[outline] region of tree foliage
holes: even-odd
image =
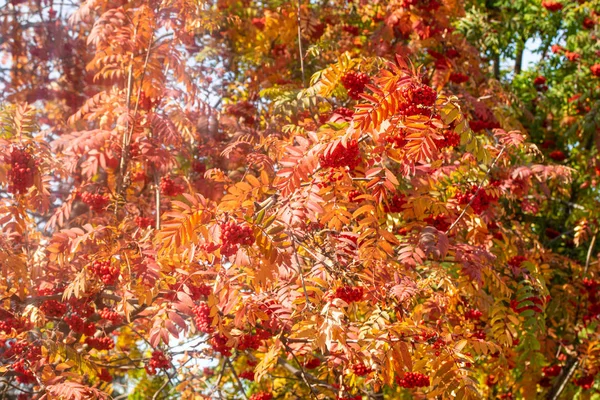
[[[0,113],[0,314],[0,388],[3,398],[34,399],[183,398],[271,399],[486,398],[589,398],[598,390],[600,317],[598,239],[600,120],[599,1],[488,1],[428,0],[288,2],[273,1],[87,0],[80,2],[12,0],[0,8],[0,80],[3,91]],[[533,53],[536,61],[524,66],[526,52]]]

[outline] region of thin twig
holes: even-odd
[[[237,383],[238,383],[239,389],[245,399],[249,399],[248,398],[246,394],[242,383],[239,377],[236,372],[234,367],[229,358],[227,358],[229,357],[225,358],[225,362],[231,370],[234,377]]]
[[[297,15],[298,43],[299,55],[300,61],[303,87],[307,86],[306,85],[305,80],[305,73],[303,57],[302,43],[301,30],[301,0],[298,0],[297,7]]]
[[[586,262],[584,271],[584,275],[586,275],[590,265],[591,256],[596,240],[597,236],[597,232],[593,237],[587,252],[586,258]]]
[[[579,360],[574,357],[567,361],[566,365],[563,369],[561,374],[549,392],[547,396],[547,400],[557,400],[575,372],[579,364]]]
[[[464,208],[461,213],[455,221],[450,226],[445,233],[447,236],[463,217],[467,210],[472,204],[476,198],[486,180],[488,179],[495,165],[499,159],[503,154],[506,148],[505,145],[496,157],[491,164],[486,174],[480,182],[478,186],[476,191],[469,202]]]

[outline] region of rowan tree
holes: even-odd
[[[323,2],[142,0],[33,1],[13,0],[0,6],[0,80],[3,92],[0,113],[0,346],[0,393],[9,399],[340,399],[522,399],[595,398],[600,367],[599,229],[600,123],[600,1],[332,0]]]

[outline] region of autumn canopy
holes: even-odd
[[[0,398],[23,400],[133,399],[230,399],[245,400],[310,399],[589,399],[600,394],[600,190],[600,0],[334,0],[314,1],[196,0],[8,0],[0,9]]]

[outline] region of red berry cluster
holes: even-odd
[[[406,372],[401,380],[398,376],[396,381],[398,385],[404,388],[408,388],[427,387],[430,385],[430,381],[429,377],[421,373],[415,372]]]
[[[156,350],[152,352],[152,356],[148,363],[148,364],[145,368],[149,376],[150,375],[155,375],[158,369],[170,369],[170,360],[162,351]]]
[[[103,368],[100,371],[100,372],[97,377],[102,381],[107,382],[112,382],[113,379],[107,369]]]
[[[390,199],[389,203],[384,205],[384,211],[387,213],[397,213],[402,212],[404,208],[402,207],[407,203],[406,198],[404,195],[400,194],[394,194],[394,196]]]
[[[586,278],[583,279],[584,292],[587,293],[588,306],[586,315],[583,316],[584,321],[587,322],[600,315],[600,300],[597,296],[598,290],[599,285],[600,287],[600,282]]]
[[[117,266],[113,266],[109,260],[103,261],[95,260],[92,265],[91,270],[95,275],[101,279],[104,284],[109,285],[114,284],[120,276],[120,270]]]
[[[351,98],[356,100],[360,99],[360,94],[363,93],[366,84],[368,84],[370,80],[369,76],[364,73],[351,71],[345,74],[341,79],[342,85],[348,90],[348,94]]]
[[[197,173],[199,174],[203,174],[205,173],[207,168],[205,163],[197,160],[194,160],[192,163],[192,170]]]
[[[115,345],[113,339],[105,336],[105,337],[96,338],[94,337],[87,337],[85,341],[86,344],[91,348],[99,350],[109,350],[113,349]]]
[[[67,309],[67,305],[60,302],[56,300],[47,300],[40,306],[40,310],[48,317],[61,317],[66,313]]]
[[[220,238],[222,243],[221,254],[228,257],[234,255],[238,251],[239,245],[251,246],[255,240],[251,227],[247,225],[239,225],[232,221],[225,223],[220,226],[221,230]]]
[[[470,78],[466,75],[461,73],[452,73],[449,78],[451,82],[458,84],[460,84],[468,81],[469,79]]]
[[[161,193],[166,196],[175,197],[180,195],[185,192],[185,185],[174,182],[170,177],[165,176],[161,178],[160,187]]]
[[[563,4],[557,1],[551,0],[543,0],[541,4],[545,9],[551,12],[555,12],[560,10],[563,8]]]
[[[542,372],[545,377],[555,377],[559,375],[562,369],[562,367],[558,365],[553,365],[551,366],[547,366],[542,368]]]
[[[485,340],[487,336],[485,332],[482,330],[475,330],[471,335],[471,337],[478,339]]]
[[[318,358],[312,358],[304,363],[303,365],[305,369],[311,370],[316,368],[320,366],[321,364],[321,360]]]
[[[212,319],[210,316],[210,307],[204,302],[202,302],[198,305],[193,307],[192,311],[195,316],[195,321],[198,331],[206,333],[211,333],[215,330],[212,326]]]
[[[236,104],[228,105],[226,108],[226,113],[235,117],[242,120],[243,123],[247,125],[253,125],[257,119],[255,118],[256,112],[256,107],[251,103],[247,101],[242,101]],[[286,49],[285,44],[281,45],[275,45],[273,49],[273,54],[277,56],[284,55]]]
[[[592,66],[591,65],[590,70],[593,76],[600,77],[600,64],[596,64]]]
[[[434,11],[438,9],[441,5],[441,3],[437,0],[403,0],[402,5],[403,7],[407,8],[411,6],[415,6],[424,11]]]
[[[345,286],[343,287],[338,287],[335,292],[334,297],[344,300],[347,303],[357,302],[362,300],[364,296],[364,287],[359,287]]]
[[[137,216],[134,221],[137,226],[142,229],[145,229],[149,227],[153,227],[154,225],[154,219],[150,217],[147,217]]]
[[[15,373],[19,374],[15,378],[18,383],[25,384],[31,384],[37,382],[33,373],[26,364],[25,359],[21,359],[16,361],[12,364],[12,368]]]
[[[160,103],[160,99],[155,99],[148,97],[144,91],[142,91],[139,96],[138,103],[139,107],[143,110],[148,111],[155,107]]]
[[[260,393],[253,394],[250,398],[249,400],[271,400],[273,399],[273,395],[271,393],[265,392],[258,392]]]
[[[431,115],[431,107],[434,105],[437,98],[437,93],[434,89],[427,85],[418,83],[412,83],[402,88],[402,95],[405,101],[400,107],[400,113],[407,116],[416,115]]]
[[[569,51],[565,51],[565,56],[569,61],[573,62],[579,60],[581,57],[582,56],[578,53]]]
[[[346,147],[339,143],[330,151],[326,154],[323,154],[319,156],[320,163],[322,168],[328,168],[349,167],[351,170],[355,168],[360,164],[361,160],[360,152],[357,140],[353,140],[348,142]]]
[[[351,365],[351,368],[354,374],[358,376],[364,376],[372,372],[372,368],[365,366],[362,362]]]
[[[353,190],[348,193],[348,201],[354,203],[359,203],[363,201],[363,199],[356,199],[360,196],[364,194],[358,190]]]
[[[479,320],[483,314],[482,312],[476,309],[470,309],[466,311],[464,315],[466,319],[473,320]]]
[[[239,375],[240,378],[245,379],[250,381],[254,381],[255,375],[254,377],[254,372],[251,370],[248,370],[241,372]]]
[[[260,31],[264,30],[266,24],[266,20],[263,16],[262,18],[253,18],[251,22],[252,24],[253,25]]]
[[[448,217],[444,214],[439,214],[435,216],[429,216],[423,219],[425,220],[423,221],[430,225],[435,227],[438,231],[444,232],[450,227],[451,223]]]
[[[544,85],[547,81],[547,79],[543,76],[538,76],[534,79],[533,84],[536,86]]]
[[[212,290],[210,286],[206,284],[201,284],[197,286],[195,285],[189,285],[190,293],[191,291],[191,296],[193,300],[198,300],[205,297],[209,296],[212,292]]]
[[[27,192],[30,187],[34,184],[34,179],[36,164],[31,154],[26,150],[13,147],[10,154],[10,163],[11,167],[7,174],[8,182],[8,192],[15,194],[23,194]]]
[[[395,134],[390,135],[385,138],[385,141],[390,144],[393,148],[403,148],[407,143],[406,135],[406,131],[404,130],[398,130],[394,132]]]
[[[122,319],[120,314],[119,313],[115,311],[111,311],[110,309],[105,307],[104,309],[99,311],[98,313],[101,318],[110,321],[114,324],[118,324],[121,320]]]
[[[476,214],[480,214],[487,210],[491,204],[497,201],[498,199],[495,195],[489,194],[486,192],[485,188],[482,188],[478,191],[477,185],[473,185],[470,190],[464,193],[460,193],[455,196],[460,204],[465,205],[470,203],[472,201],[470,205],[473,210]]]
[[[447,130],[443,132],[444,139],[439,139],[433,140],[439,150],[440,149],[460,146],[460,135],[452,130]]]
[[[228,338],[220,334],[217,335],[216,335],[210,340],[210,344],[214,350],[218,352],[227,357],[231,356],[231,353],[232,347],[227,345],[228,339]]]
[[[99,194],[97,193],[86,192],[81,194],[81,198],[82,202],[89,206],[92,211],[96,212],[100,212],[104,211],[110,200],[108,195]]]
[[[92,336],[96,331],[96,325],[92,322],[86,324],[84,320],[79,316],[74,314],[64,319],[65,321],[73,332],[86,334],[84,335],[88,336]]]
[[[469,127],[475,132],[479,132],[487,129],[490,130],[498,128],[500,128],[500,124],[498,122],[494,121],[487,121],[479,119],[469,120]]]
[[[594,383],[595,378],[594,375],[589,375],[589,374],[582,377],[578,378],[574,380],[574,384],[580,387],[585,390],[587,390],[591,389]]]
[[[346,32],[353,36],[357,36],[359,33],[360,32],[359,27],[352,25],[343,25],[342,27],[342,31]]]
[[[240,340],[237,346],[238,350],[242,350],[241,351],[249,349],[253,350],[257,350],[260,346],[262,339],[259,335],[245,334],[240,338]]]
[[[552,151],[549,155],[550,158],[557,162],[561,162],[565,160],[567,157],[567,156],[563,151],[559,150],[554,150],[556,151]]]
[[[19,332],[23,328],[23,324],[18,320],[14,318],[7,318],[3,320],[0,320],[0,332],[5,332],[3,333],[9,334],[12,332],[12,328]]]
[[[353,117],[354,113],[354,111],[350,109],[343,107],[339,107],[335,109],[334,109],[332,113],[334,116],[338,116],[345,121],[351,121]]]
[[[585,17],[582,23],[582,24],[584,28],[589,30],[593,29],[596,24],[596,23],[593,19],[589,17]]]
[[[524,256],[514,256],[510,259],[509,259],[507,263],[513,272],[513,273],[517,274],[521,271],[521,267],[522,263],[526,261],[528,259]]]

